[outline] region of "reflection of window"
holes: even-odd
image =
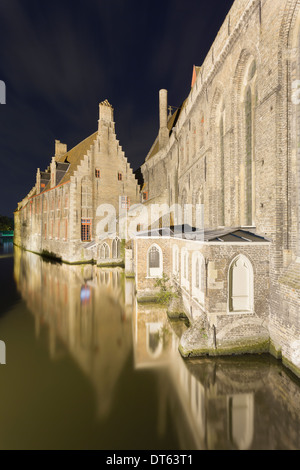
[[[88,242],[86,241],[91,241],[91,225],[92,223],[91,219],[82,219],[81,222],[81,241]]]
[[[88,304],[90,302],[91,296],[91,290],[89,286],[85,285],[81,287],[80,300],[81,298],[81,304]]]
[[[249,394],[237,394],[239,395],[234,395],[228,398],[228,406],[227,410],[228,414],[228,432],[231,443],[239,450],[245,450],[249,449],[253,441],[254,429],[254,410],[253,395]]]
[[[146,345],[149,355],[155,358],[159,357],[162,351],[163,347],[163,338],[161,332],[162,328],[162,324],[160,323],[147,323],[146,326]]]

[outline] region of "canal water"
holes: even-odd
[[[184,322],[170,322],[162,306],[136,304],[134,280],[125,278],[122,269],[102,269],[89,265],[70,266],[46,261],[34,254],[15,248],[11,246],[2,247],[0,255],[0,279],[1,293],[0,316],[0,339],[6,343],[6,365],[0,365],[0,449],[24,449],[189,450],[246,449],[251,450],[300,449],[300,382],[270,355],[183,360],[178,352],[178,341],[186,326]]]

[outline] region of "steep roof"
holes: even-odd
[[[87,153],[93,143],[96,139],[97,135],[97,131],[85,139],[63,155],[57,159],[57,162],[65,162],[70,163],[70,167],[61,182],[65,182],[69,180],[70,176],[74,176],[73,175],[78,165],[82,159]]]
[[[169,137],[172,133],[173,129],[176,125],[176,124],[181,112],[185,105],[185,100],[182,105],[170,116],[168,120],[167,125],[169,132]],[[153,157],[159,150],[159,137],[157,136],[146,158],[146,161]]]
[[[71,176],[73,176],[76,169],[80,163],[82,159],[87,153],[93,143],[96,139],[97,135],[97,131],[91,135],[78,144],[70,150],[64,154],[56,158],[57,166],[60,174],[63,170],[64,164],[70,164],[67,169],[65,165],[64,171],[65,170],[64,174],[61,178],[59,182],[61,184],[69,181]],[[44,190],[50,189],[50,180],[47,185]]]

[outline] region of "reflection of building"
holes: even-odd
[[[15,278],[18,288],[30,311],[34,314],[37,336],[46,324],[49,330],[49,346],[51,357],[57,360],[65,348],[94,385],[99,415],[106,415],[109,411],[116,383],[132,348],[131,335],[131,310],[125,305],[124,278],[121,270],[117,268],[105,271],[92,265],[69,265],[45,262],[42,258],[34,254],[15,248]],[[127,287],[127,303],[129,303],[128,294],[131,289]],[[127,285],[133,281],[126,281]]]
[[[278,374],[277,366],[269,362],[268,356],[242,358],[224,358],[183,360],[177,352],[179,340],[185,327],[181,322],[170,323],[166,318],[165,308],[139,303],[133,317],[134,359],[137,370],[151,368],[162,371],[163,379],[159,383],[159,394],[164,398],[167,394],[167,400],[162,403],[160,422],[164,420],[169,408],[176,410],[175,426],[179,436],[182,448],[186,448],[188,439],[196,449],[236,449],[241,450],[283,448],[298,449],[300,444],[299,437],[299,391],[296,383],[287,385],[285,374]],[[272,413],[290,417],[291,422],[286,418],[283,427],[270,433],[269,399],[273,402]],[[291,401],[280,395],[283,387],[292,388],[296,397]],[[159,332],[151,346],[150,348],[152,333]],[[286,435],[292,435],[290,442],[286,442]]]
[[[139,201],[139,186],[116,136],[113,118],[113,108],[106,100],[99,105],[99,130],[87,138],[72,149],[67,152],[67,146],[58,141],[55,142],[55,153],[48,168],[43,172],[37,171],[36,183],[30,192],[18,205],[15,215],[15,244],[39,253],[46,251],[70,262],[104,258],[120,262],[120,249],[118,239],[109,238],[106,253],[101,246],[100,240],[105,237],[106,232],[116,233],[117,227],[113,230],[113,225],[118,217],[133,204]],[[107,205],[111,206],[107,217]]]
[[[91,383],[95,402],[97,415],[95,421],[103,424],[104,434],[111,419],[121,426],[125,433],[131,431],[133,426],[137,433],[144,426],[147,444],[150,433],[157,433],[160,438],[172,433],[181,449],[212,449],[299,448],[299,386],[291,381],[278,364],[270,364],[270,357],[224,358],[183,360],[178,353],[179,339],[186,328],[184,322],[168,322],[164,307],[155,305],[137,304],[134,295],[134,282],[126,280],[121,269],[104,269],[89,265],[73,266],[46,262],[38,256],[15,248],[15,277],[18,288],[35,320],[36,334],[40,341],[44,341],[46,332],[51,360],[59,362],[65,356],[70,356]],[[281,425],[276,429],[270,425],[270,412],[283,418],[274,421]],[[120,441],[120,433],[113,427],[111,436],[113,441],[117,432]],[[140,412],[138,417],[132,415],[137,408]],[[139,437],[133,433],[132,439],[135,443]],[[122,436],[121,442],[129,442]],[[139,402],[139,406],[135,409],[135,402]],[[121,422],[120,415],[127,420]],[[124,414],[123,409],[130,410]]]

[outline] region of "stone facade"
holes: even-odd
[[[180,347],[183,356],[195,356],[204,354],[217,355],[231,354],[235,352],[269,352],[269,264],[270,242],[266,241],[254,242],[216,242],[189,240],[183,238],[169,237],[156,238],[142,235],[136,237],[134,245],[134,258],[136,277],[137,298],[141,302],[155,302],[160,297],[161,286],[156,283],[165,274],[167,290],[176,298],[179,291],[183,301],[178,311],[178,300],[172,307],[172,301],[168,307],[170,316],[174,318],[186,314],[192,326],[182,338]],[[151,273],[150,269],[152,249],[158,250],[161,272]]]
[[[139,202],[140,195],[139,186],[115,133],[115,124],[113,120],[113,109],[107,100],[99,104],[99,130],[68,152],[65,144],[56,141],[55,154],[45,172],[37,171],[36,185],[18,206],[15,216],[15,244],[35,252],[52,254],[68,262],[76,262],[114,258],[113,262],[120,263],[120,240],[116,238],[117,246],[115,250],[113,246],[118,230],[115,225],[122,213],[127,211],[131,204]],[[108,252],[102,256],[102,239],[107,238]],[[106,212],[108,206],[115,210],[110,219]]]
[[[231,227],[246,227],[271,240],[269,259],[268,302],[269,329],[272,352],[278,357],[282,356],[284,363],[298,374],[300,367],[300,324],[299,320],[300,294],[299,260],[300,232],[300,197],[299,111],[300,49],[300,2],[296,0],[236,0],[226,18],[201,67],[194,67],[191,91],[181,107],[167,121],[169,139],[165,139],[166,91],[160,99],[160,131],[142,167],[145,184],[143,189],[148,204],[159,201],[169,204],[204,204],[204,226],[208,228]]]

